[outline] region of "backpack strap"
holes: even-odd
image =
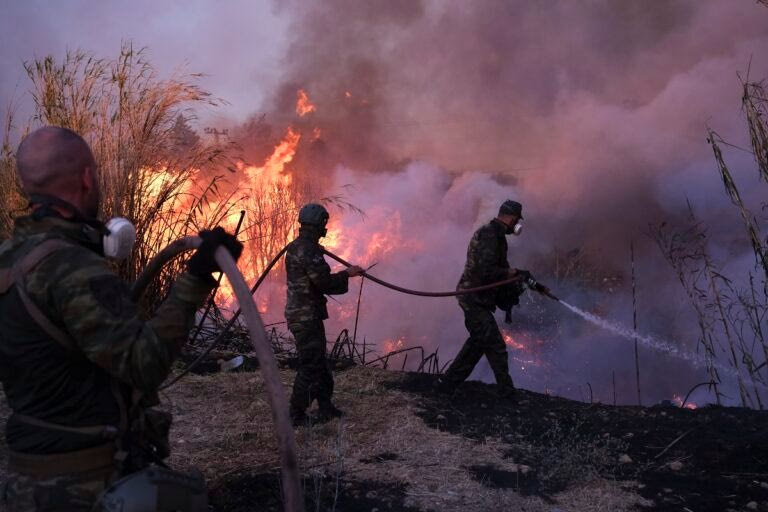
[[[41,311],[28,294],[25,279],[27,274],[32,270],[44,259],[60,249],[73,246],[72,244],[60,239],[47,239],[32,249],[9,269],[5,269],[4,275],[0,275],[0,293],[6,291],[11,285],[15,285],[23,304],[34,321],[50,336],[70,351],[76,349],[76,344],[70,336],[58,327]]]
[[[7,291],[10,287],[15,285],[23,304],[34,321],[53,339],[69,350],[77,350],[77,344],[69,335],[58,327],[44,314],[27,293],[25,277],[32,270],[45,258],[60,249],[74,245],[61,239],[47,239],[36,246],[10,268],[0,269],[0,293]],[[76,427],[49,422],[23,414],[14,413],[15,417],[24,423],[53,430],[94,436],[113,440],[113,460],[119,469],[128,456],[123,446],[122,437],[128,430],[129,415],[128,406],[119,386],[119,381],[113,377],[109,380],[111,391],[119,406],[119,426],[101,425],[82,427]],[[133,394],[134,407],[139,402],[140,394],[134,390]]]

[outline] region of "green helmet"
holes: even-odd
[[[315,203],[309,203],[302,207],[299,212],[298,220],[300,224],[305,224],[314,225],[319,227],[323,227],[327,224],[329,217],[329,213],[322,205]]]

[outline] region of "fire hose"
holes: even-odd
[[[264,327],[252,296],[288,249],[287,245],[276,254],[263,271],[254,285],[249,289],[230,254],[223,248],[218,249],[215,256],[217,262],[229,279],[240,306],[215,339],[184,371],[160,389],[166,389],[185,376],[205,358],[221,341],[243,312],[253,345],[261,368],[276,430],[280,450],[281,466],[285,505],[285,510],[291,512],[303,510],[294,435],[277,363],[268,340]],[[152,280],[168,262],[183,252],[197,248],[202,241],[197,237],[185,237],[172,243],[155,256],[136,280],[131,291],[132,300],[138,301]],[[466,295],[490,290],[519,281],[517,276],[483,286],[455,290],[447,292],[427,292],[405,288],[385,281],[363,271],[360,275],[382,286],[404,294],[426,297],[444,297]],[[526,281],[529,287],[553,299],[558,300],[548,289],[529,277]],[[323,253],[347,267],[353,264],[323,248]]]
[[[478,287],[462,289],[446,292],[428,292],[408,289],[382,280],[366,272],[361,272],[362,276],[382,286],[404,294],[427,297],[445,297],[471,294],[486,291],[519,281],[519,277],[514,277],[494,283]],[[202,362],[223,340],[229,330],[235,323],[242,311],[238,308],[219,334],[200,355],[179,374],[160,388],[165,389],[173,385],[184,377]],[[174,256],[162,256],[165,251],[176,256],[180,252],[174,249],[172,244],[163,251],[151,262],[144,273],[139,276],[133,289],[134,299],[141,295],[142,291],[149,283],[152,277],[163,266],[159,263],[155,264],[155,260],[168,260]],[[269,263],[256,282],[250,290],[252,296],[266,278],[269,273],[287,251],[288,246],[286,244]],[[526,282],[530,287],[554,300],[560,300],[546,288],[531,278]],[[323,253],[345,266],[349,267],[353,265],[327,250],[323,249]]]
[[[238,300],[249,330],[251,341],[258,358],[272,415],[279,447],[284,508],[288,512],[300,512],[304,511],[294,433],[288,410],[288,405],[278,367],[258,311],[253,301],[247,285],[234,260],[225,248],[219,247],[215,254],[215,260],[228,279]],[[185,251],[196,249],[202,243],[199,237],[186,237],[174,242],[155,256],[136,281],[132,290],[134,300],[139,299],[147,286],[167,262]]]

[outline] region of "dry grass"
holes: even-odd
[[[232,168],[231,146],[203,142],[190,131],[184,120],[193,117],[192,107],[215,106],[220,102],[196,84],[198,75],[177,73],[166,79],[161,79],[142,51],[124,43],[115,59],[102,59],[81,51],[70,52],[59,62],[51,56],[25,63],[36,108],[35,125],[26,127],[25,132],[39,124],[61,126],[74,130],[89,142],[99,167],[103,218],[122,216],[130,218],[137,228],[137,243],[131,259],[117,268],[122,277],[130,282],[145,266],[149,259],[172,240],[220,222],[232,213],[235,198],[222,191],[222,171]],[[23,203],[16,181],[14,155],[15,143],[11,143],[10,116],[6,123],[0,160],[0,237],[7,237],[14,217]],[[148,308],[153,309],[162,298],[180,267],[177,263],[166,269],[150,290]]]
[[[537,497],[524,497],[514,489],[491,488],[475,479],[466,467],[487,465],[509,472],[522,472],[528,469],[505,456],[506,444],[492,440],[479,442],[428,427],[417,415],[419,408],[418,397],[390,389],[386,384],[401,378],[401,373],[358,367],[336,375],[336,403],[349,414],[342,420],[297,430],[297,440],[308,487],[323,485],[341,475],[346,479],[374,481],[389,484],[408,484],[406,504],[425,510],[457,511],[508,510],[551,511],[553,506]],[[172,464],[184,468],[196,466],[203,470],[212,486],[237,473],[246,472],[260,473],[277,469],[277,449],[271,427],[271,417],[258,372],[191,377],[172,388],[164,400],[175,415]],[[629,510],[641,500],[627,486],[605,481],[591,475],[580,479],[576,487],[555,496],[560,509],[578,511]],[[369,461],[382,454],[394,454],[396,458],[375,463]],[[287,390],[292,380],[293,372],[283,372],[283,379]],[[326,488],[322,492],[335,492]]]

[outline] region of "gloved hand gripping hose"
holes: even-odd
[[[280,376],[277,363],[268,340],[262,321],[247,285],[234,260],[225,247],[219,247],[215,254],[215,260],[230,282],[246,320],[252,344],[257,355],[273,417],[280,454],[284,509],[288,512],[300,512],[304,511],[294,433],[289,415],[288,404]],[[154,258],[137,280],[132,290],[132,296],[137,299],[157,272],[169,261],[184,251],[195,249],[200,245],[201,239],[197,237],[185,237],[171,244]]]

